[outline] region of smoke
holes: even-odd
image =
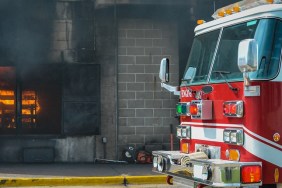
[[[54,19],[55,11],[55,2],[51,0],[1,0],[0,3],[0,50],[0,65],[13,65],[25,67],[29,66],[31,64],[35,64],[42,63],[47,61],[47,50],[50,49],[50,45],[52,30],[52,24]]]

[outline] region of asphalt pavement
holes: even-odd
[[[0,177],[66,177],[64,176],[71,177],[75,177],[80,176],[78,177],[101,176],[120,176],[124,175],[137,176],[160,175],[159,174],[152,172],[152,164],[105,164],[83,163],[56,163],[38,164],[34,163],[28,164],[16,164],[18,163],[2,164],[0,162]]]
[[[24,186],[28,187],[43,186],[110,186],[117,185],[115,186],[138,185],[148,185],[152,184],[157,185],[161,184],[166,185],[166,176],[151,171],[152,167],[152,164],[105,164],[83,163],[62,163],[36,164],[18,164],[14,163],[8,164],[0,164],[0,187],[20,187]]]

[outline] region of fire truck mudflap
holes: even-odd
[[[197,152],[189,154],[182,153],[178,151],[153,151],[153,171],[159,173],[165,174],[169,176],[173,176],[175,180],[181,179],[182,183],[186,181],[192,181],[209,186],[216,187],[231,187],[254,186],[258,186],[262,185],[261,176],[262,162],[242,162],[232,161],[217,159],[208,159],[207,156],[204,152]]]

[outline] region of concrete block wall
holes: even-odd
[[[94,63],[94,27],[93,5],[91,2],[73,1],[56,1],[54,9],[55,9],[55,17],[53,21],[53,29],[51,45],[49,52],[48,50],[49,59],[51,62],[66,63]]]
[[[118,145],[120,153],[127,145],[136,147],[137,149],[149,145],[154,144],[163,146],[163,149],[170,149],[170,124],[173,124],[175,134],[175,126],[179,123],[177,118],[175,118],[175,106],[178,101],[179,97],[172,94],[160,87],[159,72],[159,65],[162,58],[166,57],[170,59],[170,85],[179,85],[178,78],[178,37],[177,24],[166,20],[138,19],[120,19],[118,27],[118,79],[119,129]],[[174,139],[176,146],[179,139]]]

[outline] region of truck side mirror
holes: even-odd
[[[238,66],[241,72],[252,72],[257,70],[258,64],[258,47],[257,42],[253,39],[244,39],[246,40],[242,40],[239,44],[238,51]]]
[[[257,42],[253,39],[245,39],[240,42],[238,48],[238,67],[243,74],[244,78],[244,84],[245,86],[249,86],[250,85],[249,72],[253,72],[257,70],[258,66],[258,47]]]
[[[169,82],[169,60],[168,58],[164,58],[161,60],[159,74],[159,78],[160,78],[162,83],[167,82]]]

